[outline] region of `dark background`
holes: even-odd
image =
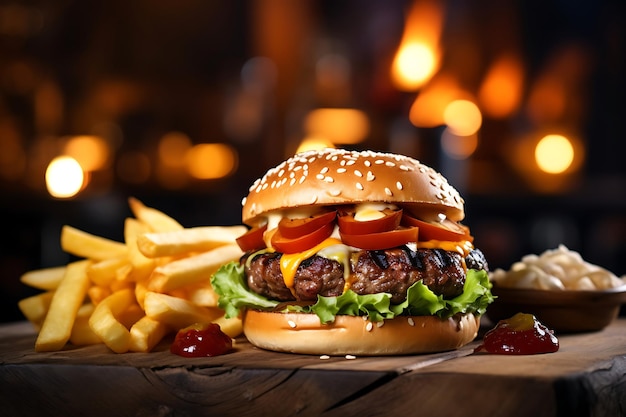
[[[471,88],[476,87],[463,56],[475,58],[478,73],[501,51],[511,50],[523,57],[527,99],[531,87],[560,52],[572,47],[579,59],[572,64],[579,73],[565,97],[574,109],[558,122],[576,127],[587,152],[580,170],[546,193],[510,163],[511,144],[535,127],[523,108],[505,120],[484,119],[478,149],[468,161],[450,161],[442,154],[438,140],[442,128],[418,128],[408,123],[408,109],[417,93],[397,92],[388,80],[390,62],[402,36],[409,1],[287,1],[121,0],[0,1],[0,168],[11,164],[16,143],[28,159],[19,175],[0,176],[0,321],[21,319],[15,301],[35,292],[19,283],[19,276],[27,270],[66,263],[70,259],[59,247],[59,231],[63,223],[121,241],[124,218],[131,215],[126,198],[134,195],[146,204],[165,211],[186,226],[240,223],[240,202],[252,181],[293,152],[302,136],[300,121],[307,110],[319,107],[352,107],[361,109],[370,117],[371,130],[364,142],[351,146],[357,149],[394,150],[393,133],[400,129],[415,145],[410,155],[443,172],[466,198],[466,221],[493,267],[506,267],[526,253],[538,253],[562,243],[620,276],[626,273],[626,180],[624,162],[626,12],[622,1],[445,1],[444,64]],[[238,151],[239,169],[225,180],[192,181],[177,189],[165,187],[154,175],[140,185],[122,181],[113,170],[93,173],[89,187],[72,200],[56,200],[47,194],[43,180],[44,166],[53,157],[55,137],[105,132],[116,140],[115,156],[132,149],[153,152],[160,137],[170,131],[182,131],[196,142],[226,142]],[[276,74],[257,74],[262,88],[258,122],[251,131],[232,130],[233,109],[245,88],[244,68],[252,57],[270,57]],[[350,77],[343,90],[325,91],[316,84],[313,74],[317,60],[326,53],[341,54],[350,64]]]

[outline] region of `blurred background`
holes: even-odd
[[[626,9],[620,0],[591,1],[533,0],[498,1],[416,0],[296,0],[207,1],[203,0],[61,0],[1,0],[0,5],[0,299],[2,321],[22,319],[15,302],[34,292],[19,283],[19,275],[31,269],[66,264],[70,258],[59,249],[60,228],[64,224],[117,240],[123,240],[123,219],[131,215],[127,202],[130,195],[172,216],[185,226],[240,224],[240,203],[254,179],[299,149],[324,146],[389,151],[410,155],[442,172],[466,199],[466,221],[492,266],[505,268],[525,254],[542,252],[562,244],[620,276],[626,273],[626,172],[624,160]]]

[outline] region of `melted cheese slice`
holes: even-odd
[[[458,252],[463,258],[467,257],[473,248],[474,248],[472,242],[465,240],[456,242],[454,241],[447,241],[431,240],[429,241],[420,241],[415,244],[417,248],[430,249],[442,249],[448,251]]]
[[[328,238],[316,246],[315,246],[305,251],[291,254],[282,254],[280,262],[280,267],[286,287],[292,289],[294,285],[294,279],[298,268],[302,261],[311,257],[323,249],[332,245],[343,244],[340,240],[333,238]]]

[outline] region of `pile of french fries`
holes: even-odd
[[[210,277],[221,265],[240,258],[242,253],[235,240],[247,230],[244,226],[210,226],[186,228],[162,211],[146,206],[136,198],[129,198],[129,205],[134,216],[126,219],[124,225],[124,242],[119,242],[85,232],[65,225],[61,232],[61,246],[63,250],[79,259],[64,266],[41,269],[25,273],[20,280],[25,284],[43,291],[39,294],[20,300],[19,307],[23,314],[39,330],[34,349],[40,352],[62,350],[68,343],[78,346],[103,343],[114,352],[149,352],[168,334],[193,324],[214,322],[220,325],[223,332],[235,339],[243,331],[240,318],[225,319],[223,310],[217,307],[218,297],[211,286]]]

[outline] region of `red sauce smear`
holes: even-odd
[[[170,352],[185,357],[199,357],[216,356],[224,354],[232,350],[232,340],[229,336],[222,332],[220,326],[214,322],[207,324],[195,324],[179,330],[170,348]]]
[[[559,342],[557,338],[550,329],[538,321],[533,314],[517,313],[511,318],[499,321],[495,327],[487,332],[483,339],[483,343],[474,352],[484,351],[495,354],[524,355],[556,352],[559,348]]]

